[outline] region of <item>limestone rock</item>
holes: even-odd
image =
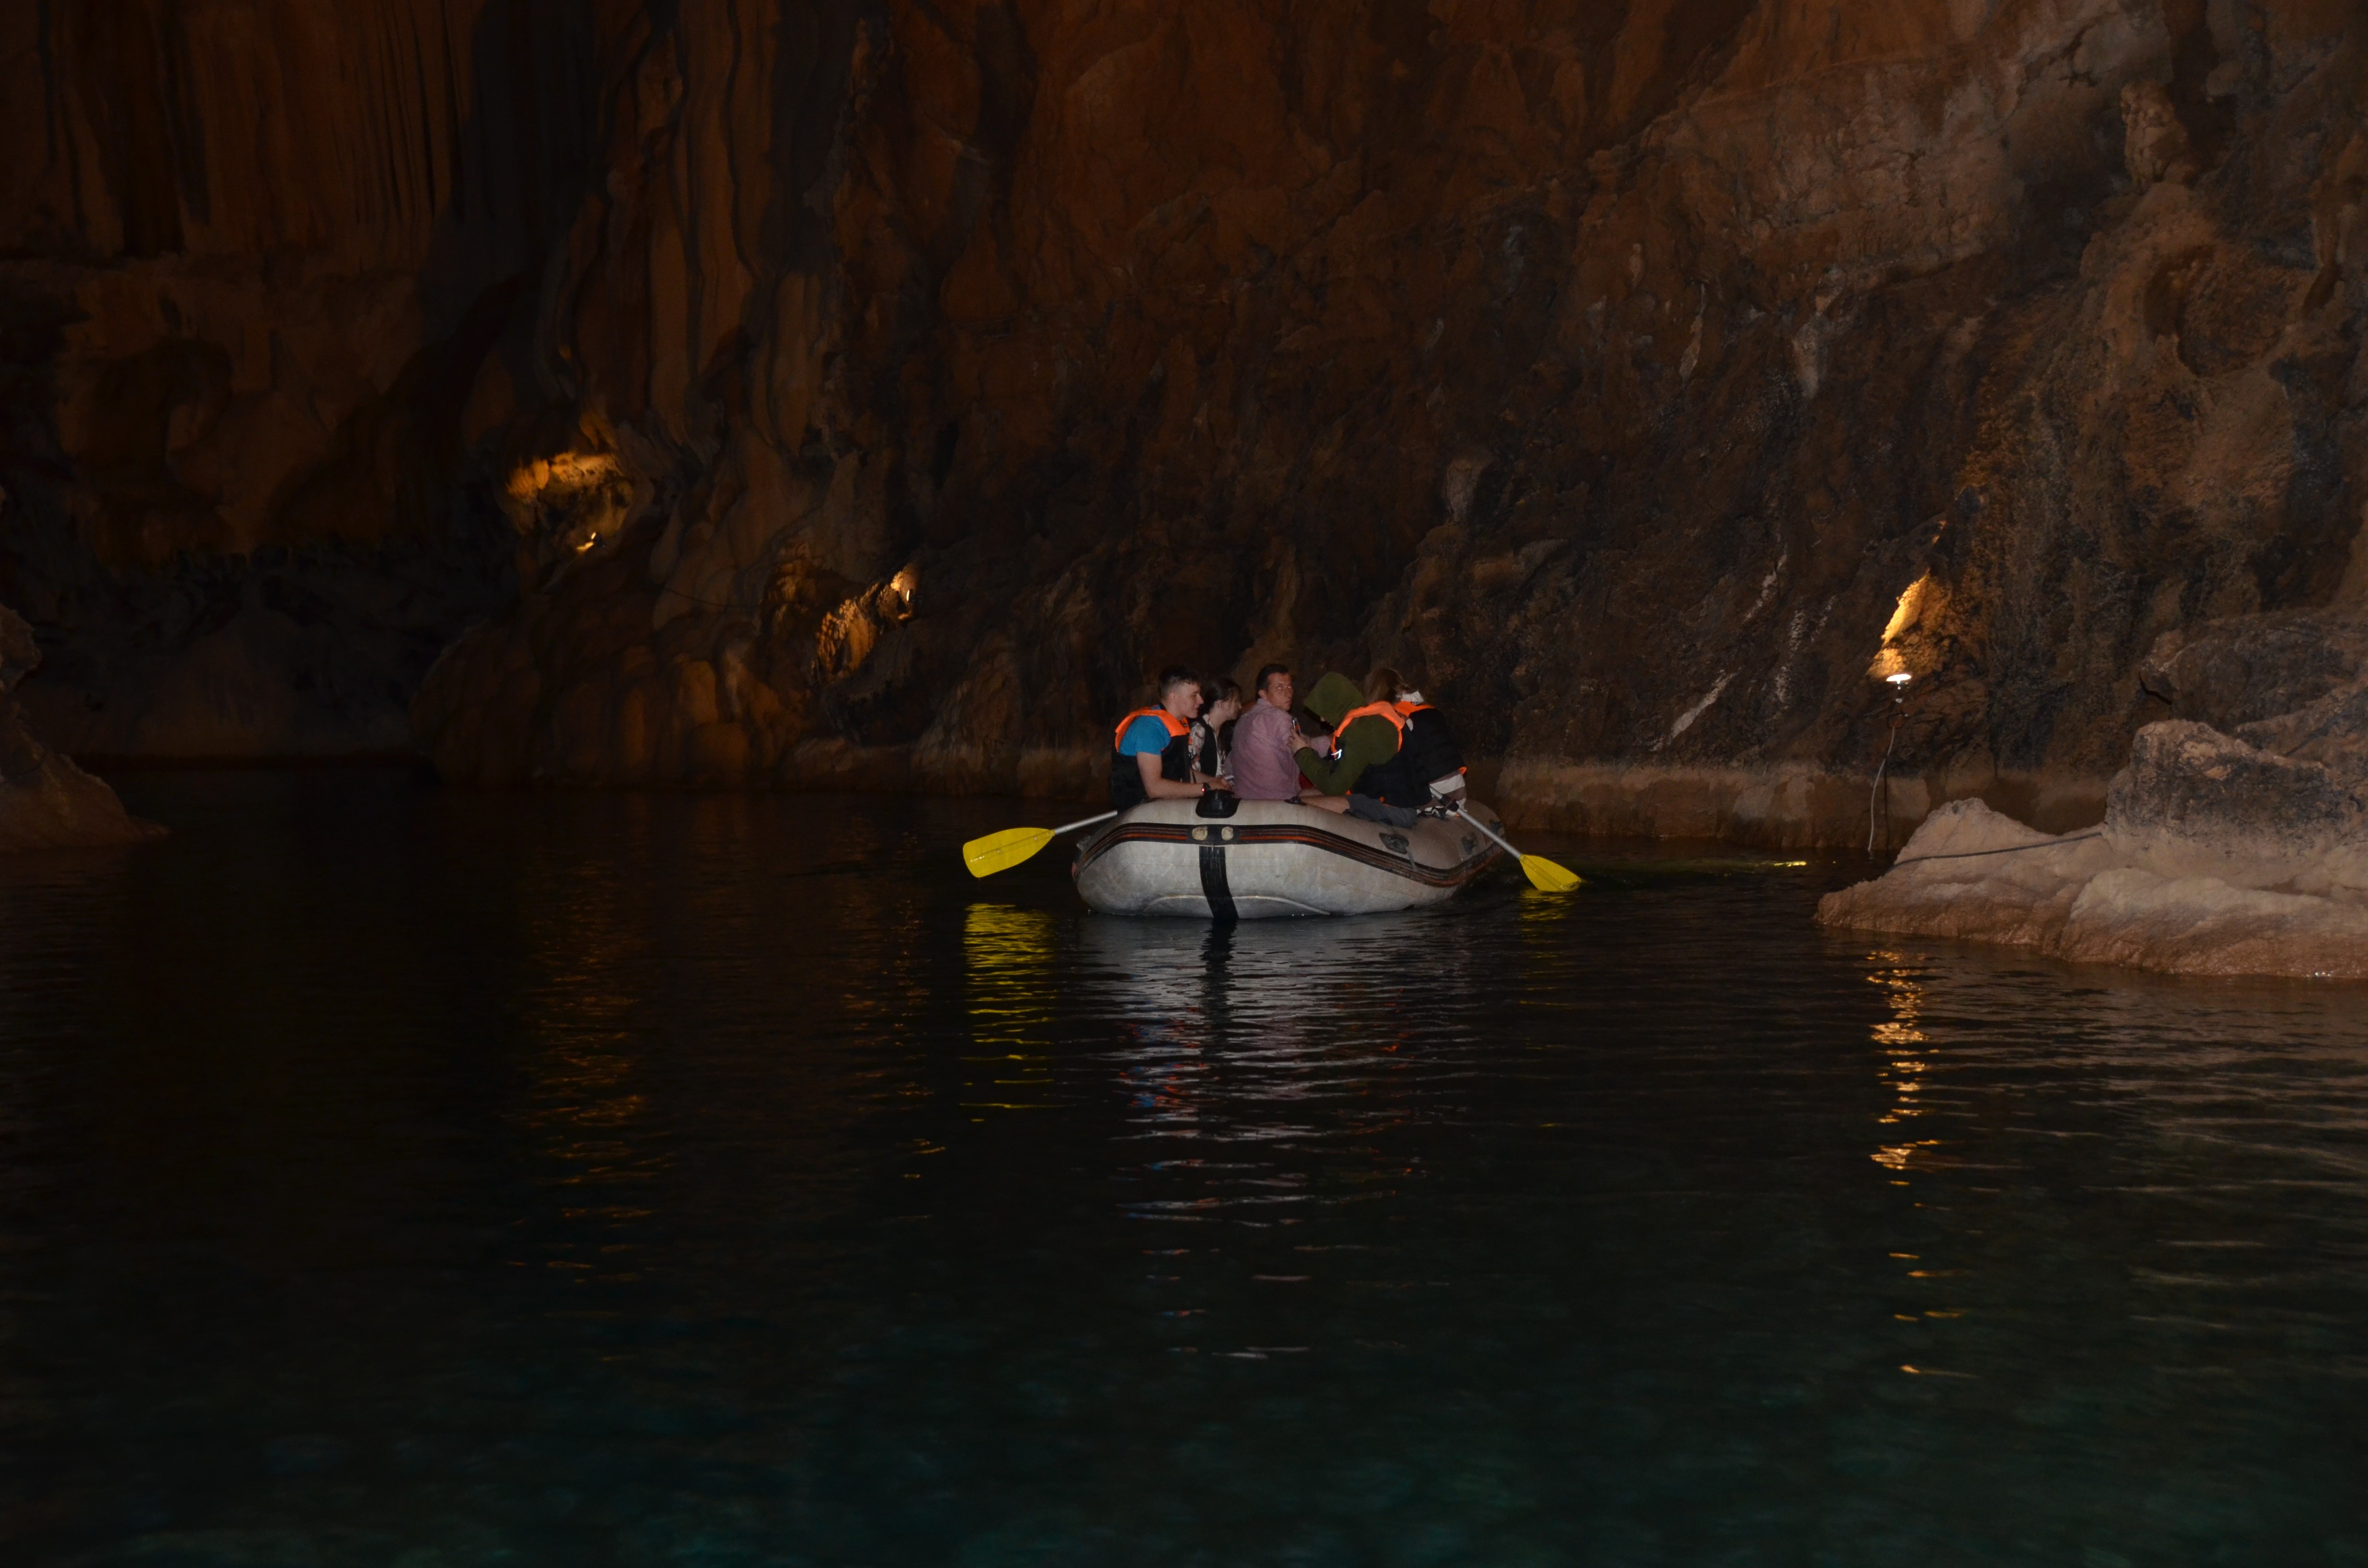
[[[2223,617],[2192,628],[2173,630],[2157,640],[2139,667],[2143,687],[2170,705],[2175,716],[2230,731],[2295,711],[2368,675],[2368,616],[2343,609],[2296,609],[2271,613]]]
[[[2067,960],[2115,963],[2188,974],[2368,980],[2368,907],[2322,897],[2238,888],[2210,879],[2166,880],[2132,866],[2103,871],[2082,888],[2054,953]]]
[[[2083,889],[2115,860],[2111,846],[2094,834],[2041,835],[1975,801],[1964,799],[1937,808],[1913,834],[1888,875],[1827,894],[1820,903],[1819,920],[1828,926],[1987,941],[2057,951]]]
[[[14,693],[19,682],[41,661],[30,628],[8,608],[0,605],[0,852],[38,848],[75,847],[129,843],[157,835],[161,830],[129,816],[110,788],[76,767],[70,758],[42,744],[24,724]]]
[[[2112,781],[2106,823],[2112,844],[2125,861],[2168,879],[2210,878],[2238,887],[2283,887],[2348,842],[2368,838],[2368,807],[2322,764],[2263,751],[2197,722],[2172,721],[2148,725],[2136,735],[2129,764]]]
[[[1888,874],[1826,896],[1818,918],[1828,926],[2008,943],[2080,961],[2114,962],[2188,973],[2368,978],[2368,809],[2358,792],[2360,758],[2368,754],[2368,683],[2352,683],[2294,711],[2248,724],[2241,739],[2189,720],[2157,722],[2138,731],[2128,764],[2114,778],[2100,828],[2050,838],[1968,800],[1941,807],[1921,824]],[[2222,649],[2200,665],[2225,677],[2220,698],[2237,705],[2262,700],[2261,691],[2306,691],[2344,659],[2341,627],[2322,627],[2331,646],[2312,650],[2294,620],[2218,628]],[[2225,653],[2229,648],[2270,651],[2251,662]]]
[[[2142,80],[2124,85],[2120,97],[2124,128],[2124,159],[2132,180],[2142,187],[2178,174],[2192,174],[2191,142],[2167,86],[2157,81]]]
[[[2235,728],[2235,737],[2260,750],[2323,765],[2337,782],[2358,796],[2368,790],[2368,680],[2342,686],[2297,710]]]
[[[1893,871],[1829,894],[1820,903],[1818,920],[1830,926],[1914,936],[1970,939],[2026,948],[2071,961],[2111,963],[2189,974],[2368,980],[2368,911],[2358,882],[2340,895],[2237,886],[2209,876],[2167,877],[2125,860],[2110,835],[2041,835],[1968,800],[1941,807],[1913,835]]]

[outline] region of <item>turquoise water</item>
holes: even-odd
[[[1751,869],[1559,846],[1598,879],[1569,902],[1530,894],[1508,870],[1441,912],[1340,923],[1124,924],[1081,912],[1058,850],[984,885],[959,868],[962,838],[1046,813],[1021,802],[441,792],[404,773],[132,775],[126,797],[176,836],[136,853],[19,859],[0,879],[0,1562],[118,1564],[2368,1563],[2368,995],[2351,989],[2162,982],[1948,947],[1821,935],[1807,916],[1849,864]]]

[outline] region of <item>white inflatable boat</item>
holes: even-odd
[[[1241,801],[1228,817],[1201,816],[1195,800],[1153,801],[1126,812],[1080,842],[1072,873],[1087,903],[1099,913],[1228,919],[1381,913],[1443,902],[1478,876],[1500,853],[1486,836],[1455,817],[1424,817],[1412,827],[1399,828],[1288,802]],[[1499,819],[1475,802],[1465,809],[1494,829]]]

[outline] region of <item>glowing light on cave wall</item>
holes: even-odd
[[[615,455],[598,452],[576,453],[567,452],[545,459],[537,459],[512,471],[506,480],[506,488],[512,500],[529,504],[542,499],[548,491],[564,494],[598,487],[620,476],[622,468]]]
[[[1912,628],[1920,619],[1932,586],[1930,573],[1927,572],[1903,591],[1883,635],[1884,644],[1889,645],[1907,631]]]
[[[1896,676],[1912,674],[1905,658],[1894,644],[1918,623],[1940,592],[1928,570],[1903,591],[1882,635],[1882,645],[1868,670],[1871,677],[1887,680]]]

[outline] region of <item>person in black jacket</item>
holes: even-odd
[[[1466,767],[1462,751],[1445,715],[1417,689],[1403,688],[1395,704],[1407,724],[1401,749],[1401,762],[1410,782],[1423,796],[1423,804],[1434,798],[1450,801],[1461,801],[1466,795]]]
[[[1201,775],[1230,783],[1231,770],[1228,761],[1232,722],[1240,715],[1242,705],[1238,683],[1227,677],[1212,677],[1201,682],[1204,705],[1190,732],[1193,766]]]

